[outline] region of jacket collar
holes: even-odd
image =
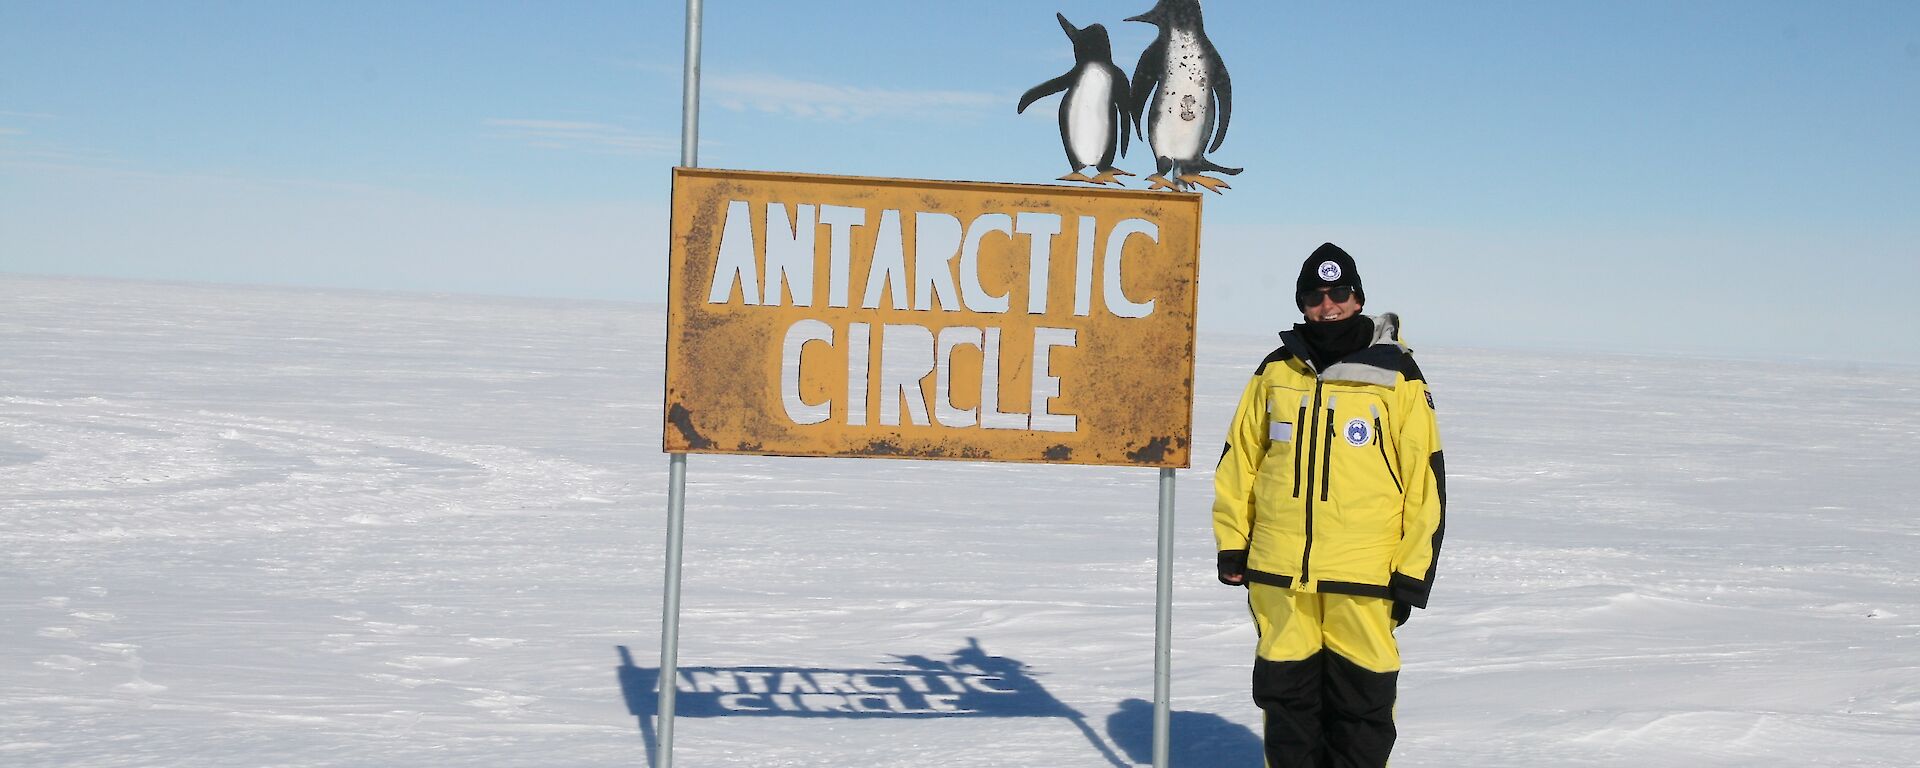
[[[1374,321],[1375,332],[1371,345],[1320,371],[1316,370],[1306,340],[1291,329],[1280,333],[1283,345],[1306,369],[1315,373],[1321,380],[1358,382],[1393,388],[1398,380],[1398,359],[1409,350],[1399,341],[1398,334],[1400,321],[1396,313],[1387,313],[1369,317]]]

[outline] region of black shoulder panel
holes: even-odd
[[[1277,362],[1282,362],[1292,359],[1296,356],[1283,345],[1269,353],[1256,370],[1255,375],[1262,375],[1268,365]]]
[[[1397,345],[1383,344],[1375,344],[1345,357],[1340,362],[1346,364],[1355,364],[1366,365],[1390,371],[1405,372],[1400,359],[1405,356]]]
[[[1410,352],[1403,352],[1399,355],[1400,359],[1396,368],[1408,381],[1424,381],[1424,376]]]
[[[1395,344],[1378,343],[1361,350],[1341,360],[1342,364],[1362,364],[1398,373],[1408,381],[1424,381],[1423,374],[1409,352]]]

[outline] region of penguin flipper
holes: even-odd
[[[1130,98],[1128,106],[1128,112],[1136,134],[1139,135],[1141,119],[1146,109],[1149,97],[1163,74],[1166,40],[1164,33],[1155,39],[1141,54],[1130,82]]]
[[[1231,168],[1219,165],[1204,158],[1203,158],[1181,164],[1184,172],[1198,173],[1215,172],[1230,175],[1239,175],[1245,168]]]
[[[1210,51],[1212,60],[1214,73],[1212,86],[1218,109],[1219,120],[1209,152],[1218,150],[1224,141],[1231,115],[1232,97],[1230,76],[1223,62],[1216,51]]]
[[[1129,82],[1124,72],[1109,62],[1103,65],[1113,81],[1110,101],[1115,114],[1115,133],[1117,134],[1119,155],[1124,156],[1127,152],[1130,138],[1128,127],[1131,92]]]
[[[1070,72],[1044,82],[1028,90],[1022,97],[1018,105],[1017,113],[1023,113],[1026,108],[1036,101],[1047,96],[1066,90],[1073,80],[1073,72]]]

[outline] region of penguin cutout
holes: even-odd
[[[1039,99],[1064,90],[1058,117],[1062,142],[1070,165],[1070,172],[1058,180],[1123,185],[1116,177],[1134,175],[1113,167],[1116,151],[1123,156],[1128,148],[1128,81],[1123,71],[1112,62],[1110,41],[1106,29],[1098,23],[1077,29],[1060,13],[1055,16],[1073,44],[1076,62],[1073,70],[1029,89],[1020,100],[1016,113],[1023,113],[1026,108]],[[1088,168],[1098,171],[1093,177],[1082,173]]]
[[[1225,65],[1204,31],[1199,0],[1159,0],[1150,11],[1127,19],[1156,25],[1159,29],[1156,39],[1143,51],[1133,74],[1129,107],[1134,131],[1139,131],[1144,118],[1146,134],[1156,159],[1157,173],[1147,178],[1153,189],[1189,189],[1196,184],[1216,192],[1229,187],[1224,181],[1203,175],[1206,171],[1234,175],[1244,169],[1223,167],[1205,159],[1205,153],[1218,150],[1225,138],[1231,113],[1231,84]]]

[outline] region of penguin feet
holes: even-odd
[[[1132,176],[1135,175],[1120,169],[1108,166],[1100,168],[1100,173],[1092,178],[1087,180],[1092,183],[1101,184],[1111,183],[1121,187],[1125,185],[1117,177],[1120,176]]]
[[[1164,189],[1172,191],[1182,191],[1186,190],[1186,184],[1178,178],[1170,180],[1161,174],[1157,173],[1143,179],[1149,183],[1148,190],[1157,190]]]
[[[1065,181],[1077,182],[1100,183],[1093,178],[1083,175],[1080,171],[1076,170],[1066,175],[1060,177],[1056,180]]]
[[[1221,189],[1232,189],[1224,180],[1217,179],[1197,173],[1180,174],[1177,179],[1183,183],[1183,188],[1190,189],[1192,185],[1202,186],[1218,194],[1222,194]]]

